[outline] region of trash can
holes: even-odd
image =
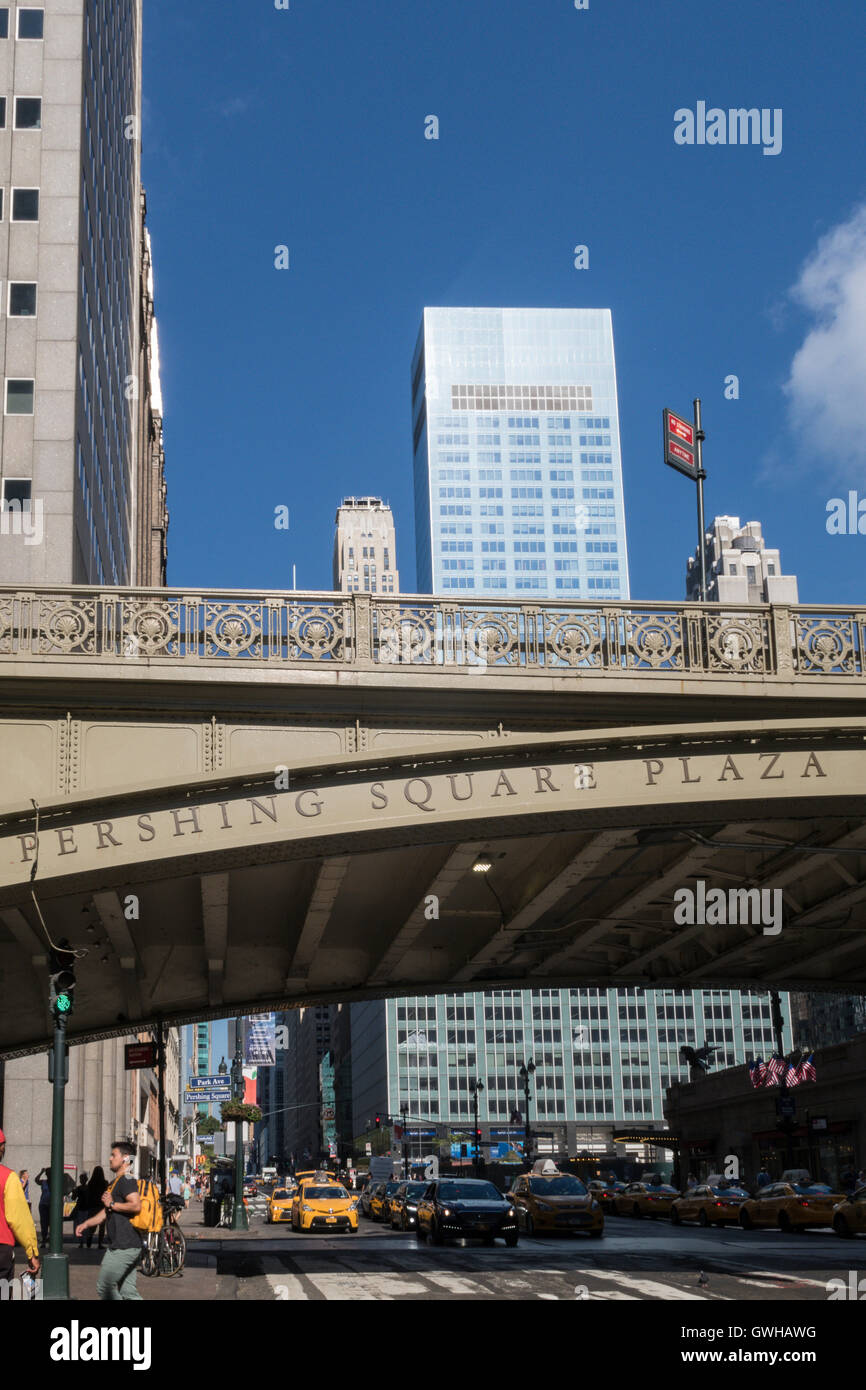
[[[208,1196],[204,1200],[204,1225],[207,1227],[215,1227],[219,1224],[220,1208],[220,1199]]]

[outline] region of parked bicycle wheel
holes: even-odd
[[[154,1247],[154,1237],[153,1233],[148,1233],[145,1238],[142,1244],[142,1250],[140,1264],[140,1272],[146,1277],[153,1277],[158,1273],[156,1255]]]
[[[185,1238],[179,1227],[171,1223],[166,1226],[161,1234],[160,1251],[160,1274],[166,1277],[173,1277],[182,1271],[185,1262],[186,1246]]]

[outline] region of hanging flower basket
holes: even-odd
[[[238,1121],[253,1124],[259,1123],[262,1118],[262,1111],[258,1106],[238,1101],[228,1101],[221,1104],[221,1117],[224,1123]]]

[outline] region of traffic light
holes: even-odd
[[[375,1126],[378,1130],[381,1126],[381,1118],[378,1113],[375,1117]]]
[[[51,948],[49,958],[50,980],[50,1006],[56,1020],[64,1017],[72,1011],[74,1003],[75,976],[74,972],[75,954],[69,947],[69,942],[65,938],[57,948]]]

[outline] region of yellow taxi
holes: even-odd
[[[806,1228],[833,1225],[835,1208],[844,1201],[844,1193],[834,1193],[831,1186],[806,1179],[798,1181],[784,1181],[771,1183],[741,1205],[738,1224],[745,1230],[767,1226],[790,1232]]]
[[[292,1228],[298,1232],[324,1229],[357,1232],[358,1226],[357,1198],[327,1175],[321,1177],[305,1178],[300,1184],[292,1204],[291,1212]]]
[[[617,1215],[625,1215],[639,1218],[647,1216],[654,1219],[660,1216],[669,1216],[674,1202],[681,1195],[675,1187],[648,1179],[629,1183],[621,1192],[617,1192],[613,1199],[613,1209]]]
[[[267,1223],[273,1223],[290,1221],[292,1204],[295,1194],[295,1189],[288,1186],[275,1186],[267,1199],[266,1218]]]
[[[518,1214],[518,1225],[529,1235],[551,1231],[576,1233],[582,1231],[593,1237],[603,1236],[604,1216],[601,1205],[580,1178],[557,1170],[552,1161],[535,1164],[532,1172],[516,1178],[512,1184],[509,1196]]]
[[[738,1221],[740,1207],[749,1197],[749,1192],[735,1183],[724,1179],[716,1179],[687,1190],[671,1204],[670,1218],[673,1225],[678,1225],[685,1221],[697,1221],[702,1227]]]
[[[862,1186],[835,1207],[833,1218],[833,1228],[840,1237],[852,1237],[858,1232],[866,1233],[866,1186]]]
[[[374,1221],[391,1222],[390,1201],[402,1184],[402,1180],[396,1179],[378,1184],[370,1195],[369,1206],[371,1219]]]

